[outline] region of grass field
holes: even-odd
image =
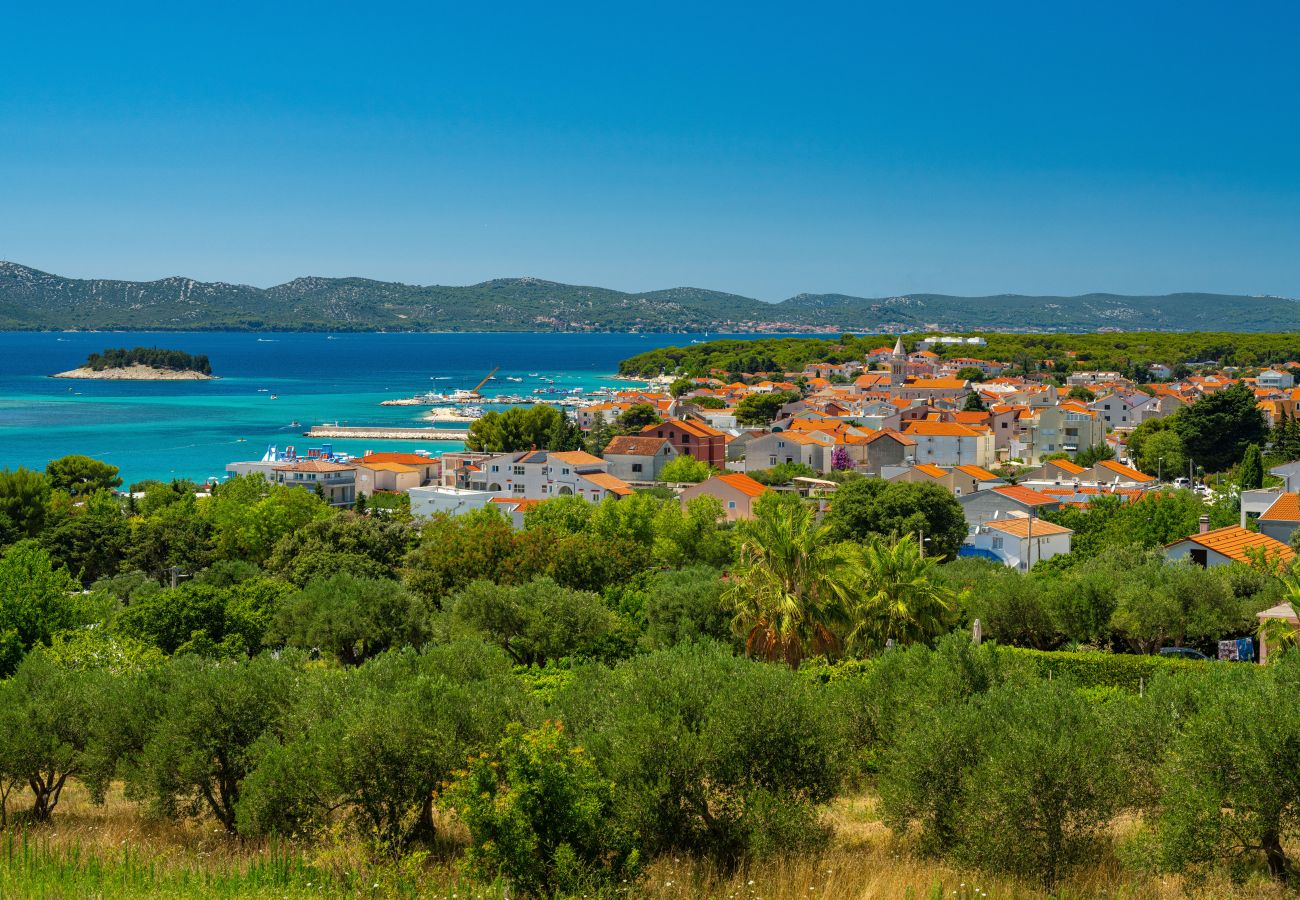
[[[455,823],[444,823],[443,844],[395,862],[374,857],[357,841],[341,833],[318,836],[310,843],[241,841],[206,823],[149,820],[115,791],[104,806],[94,806],[75,784],[49,824],[25,830],[12,829],[0,837],[0,898],[189,898],[420,897],[465,899],[510,897],[504,886],[476,884],[458,872],[455,861],[464,836]],[[822,854],[762,860],[734,873],[722,873],[687,858],[654,860],[637,884],[620,886],[617,895],[641,898],[717,898],[721,900],[791,900],[801,898],[913,898],[919,900],[1045,897],[1034,885],[959,870],[916,856],[877,819],[873,797],[865,795],[837,802],[826,814],[836,836],[830,848]],[[1190,896],[1230,900],[1289,896],[1265,880],[1236,885],[1220,880],[1197,885],[1156,875],[1134,875],[1112,854],[1068,879],[1054,896],[1061,898],[1124,898],[1152,900]]]

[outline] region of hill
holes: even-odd
[[[1006,295],[975,297],[923,294],[871,299],[835,294],[801,294],[778,303],[690,287],[635,293],[528,278],[497,279],[469,286],[420,286],[358,278],[303,277],[271,288],[172,277],[150,282],[66,278],[0,260],[0,330],[263,330],[620,331],[721,332],[963,330],[1064,331],[1115,330],[1187,331],[1192,330],[1277,331],[1300,329],[1300,305],[1292,299],[1194,293],[1153,296],[1090,294],[1078,297]]]

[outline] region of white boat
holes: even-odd
[[[472,406],[463,408],[460,412],[461,415],[468,418],[481,418],[484,414],[484,410],[479,407]]]

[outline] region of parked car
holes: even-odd
[[[1182,476],[1174,479],[1173,484],[1176,488],[1191,488],[1191,483],[1189,477]]]
[[[1192,648],[1184,647],[1171,647],[1161,647],[1158,652],[1161,656],[1185,659],[1202,660],[1210,660],[1210,657]]]

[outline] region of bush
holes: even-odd
[[[544,897],[572,894],[595,881],[605,881],[635,871],[639,858],[626,835],[607,829],[606,820],[614,801],[611,783],[602,779],[588,755],[568,739],[561,724],[551,721],[528,733],[512,724],[494,754],[473,758],[447,794],[470,831],[471,843],[466,855],[469,866],[486,878],[505,877],[523,896]]]
[[[1065,678],[1080,687],[1115,687],[1139,693],[1159,675],[1203,671],[1208,664],[1202,661],[1153,656],[1096,652],[1040,651],[1018,648],[1005,648],[1004,652],[1029,663],[1040,677],[1056,679]]]
[[[643,858],[674,850],[706,855],[727,866],[747,857],[774,851],[792,852],[822,843],[826,834],[817,824],[817,807],[831,798],[841,777],[841,736],[816,687],[786,668],[744,661],[715,646],[687,645],[637,658],[612,669],[596,667],[580,672],[555,701],[576,740],[589,750],[602,776],[613,783],[615,800],[609,825],[616,833],[637,834]]]
[[[428,611],[424,603],[395,581],[337,575],[327,578],[314,580],[282,602],[276,612],[272,633],[277,640],[286,646],[307,650],[319,649],[330,654],[345,664],[356,665],[390,648],[422,645],[429,633]]]

